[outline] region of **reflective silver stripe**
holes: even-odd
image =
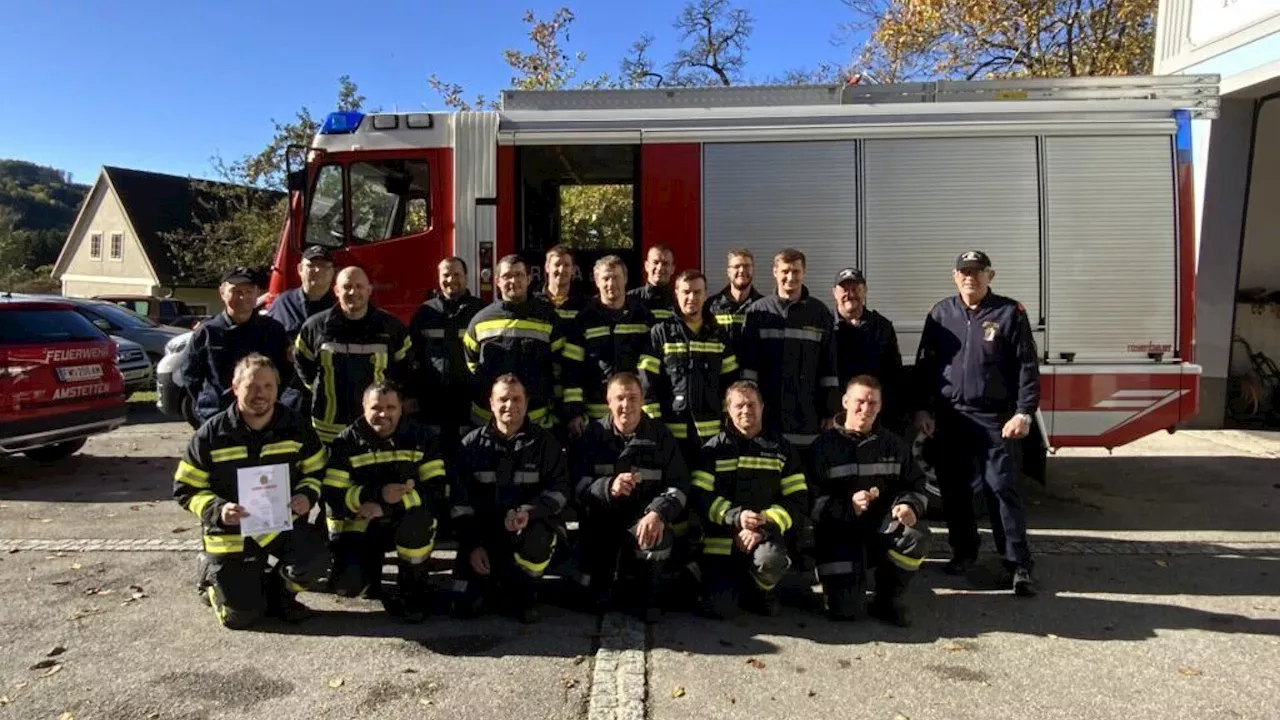
[[[452,508],[451,510],[450,517],[454,519],[461,517],[475,515],[473,507],[460,505]]]
[[[424,335],[429,338],[438,339],[444,339],[446,331],[443,329],[429,329],[425,331]]]
[[[455,579],[451,582],[450,587],[451,591],[458,593],[465,593],[468,587],[468,581]]]
[[[669,487],[664,494],[676,500],[683,507],[687,502],[687,497],[684,492],[677,488]]]
[[[830,500],[830,496],[822,496],[815,501],[813,507],[811,517],[818,518],[825,509]]]
[[[610,464],[598,464],[594,466],[594,472],[604,475],[612,475],[614,471],[614,466]]]
[[[816,570],[820,578],[824,576],[835,576],[853,574],[855,571],[854,563],[850,561],[840,561],[838,562],[823,563],[817,565]]]
[[[895,475],[899,472],[900,468],[898,464],[891,462],[881,462],[877,463],[871,463],[859,464],[857,468],[859,475],[867,476],[874,475]]]
[[[474,472],[474,478],[476,482],[484,484],[493,484],[497,482],[496,473],[491,471]]]
[[[550,492],[544,492],[542,496],[556,503],[558,507],[563,508],[567,501],[564,495],[559,492],[552,491]]]
[[[649,481],[658,481],[662,479],[662,471],[659,469],[638,469],[633,472],[644,480]]]
[[[671,554],[671,548],[651,551],[641,549],[637,549],[634,556],[639,559],[655,561],[660,560],[665,560],[669,558]]]
[[[539,480],[541,475],[537,472],[521,471],[513,472],[513,481],[517,484],[536,484]]]
[[[761,329],[758,336],[762,339],[791,339],[815,342],[821,342],[823,334],[820,330],[813,330],[801,328],[787,328],[785,329]]]
[[[833,467],[828,471],[829,478],[834,479],[855,476],[859,473],[859,466],[854,462],[849,464],[844,464]]]
[[[326,342],[321,345],[320,351],[328,351],[335,354],[360,355],[387,354],[388,350],[388,345],[379,343],[371,344]]]
[[[520,328],[489,328],[477,332],[476,336],[477,342],[496,337],[525,338],[539,340],[546,342],[550,342],[550,332]]]
[[[817,434],[803,434],[785,433],[784,438],[793,445],[802,446],[808,446],[817,438]]]
[[[838,387],[839,383],[837,378],[833,376],[825,376],[819,379],[819,387]]]

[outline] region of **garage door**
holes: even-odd
[[[856,145],[854,141],[824,142],[722,143],[704,145],[703,270],[708,274],[712,293],[723,285],[726,253],[740,246],[751,250],[756,258],[756,287],[764,294],[775,291],[770,268],[773,254],[784,247],[794,247],[806,253],[809,291],[831,305],[830,283],[840,268],[857,262]]]

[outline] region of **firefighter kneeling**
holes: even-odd
[[[336,539],[335,593],[349,598],[363,593],[381,598],[388,611],[412,623],[422,622],[432,603],[431,585],[426,564],[434,544],[437,524],[435,513],[445,498],[445,469],[438,437],[424,426],[402,415],[401,393],[391,384],[377,383],[367,388],[362,399],[363,416],[346,428],[334,440],[324,482],[327,506],[344,531]],[[398,597],[383,597],[380,589],[384,553],[394,546],[398,561]]]
[[[643,395],[638,377],[628,372],[619,372],[610,378],[605,389],[610,416],[591,422],[575,451],[576,500],[582,511],[583,582],[589,586],[596,610],[606,610],[614,600],[613,585],[620,573],[638,579],[637,608],[647,623],[660,620],[659,587],[665,565],[671,555],[676,536],[672,526],[684,512],[689,486],[688,472],[674,436],[664,425],[643,415]]]
[[[568,469],[560,446],[552,434],[527,418],[528,397],[524,386],[515,374],[497,376],[490,392],[491,421],[465,436],[458,455],[454,504],[451,513],[460,540],[454,568],[455,614],[467,617],[480,613],[497,580],[510,604],[509,609],[524,623],[537,621],[535,582],[549,566],[558,538],[564,531],[560,519],[569,491]]]
[[[758,386],[752,381],[740,381],[730,386],[724,399],[730,423],[702,448],[700,469],[692,475],[693,502],[704,520],[705,533],[702,568],[707,594],[705,611],[720,619],[736,614],[743,589],[757,601],[754,608],[765,615],[777,615],[781,606],[774,590],[791,565],[785,538],[808,507],[808,489],[796,450],[780,435],[763,432],[763,404]]]
[[[875,595],[868,614],[904,628],[911,622],[901,596],[926,557],[930,535],[922,519],[927,508],[923,475],[915,464],[908,445],[898,436],[875,425],[881,405],[881,389],[878,380],[863,374],[850,380],[841,401],[845,411],[836,417],[837,426],[823,433],[812,446],[813,468],[810,474],[816,493],[812,514],[815,524],[817,572],[823,587],[828,614],[834,619],[856,619],[866,611],[863,586],[867,566],[875,567]]]
[[[324,575],[329,560],[323,537],[307,522],[310,509],[320,498],[320,476],[325,464],[326,453],[306,418],[277,403],[280,377],[271,361],[255,352],[237,362],[231,383],[236,403],[211,417],[192,438],[176,472],[174,494],[179,504],[203,522],[203,551],[200,557],[200,586],[221,623],[230,629],[245,629],[265,615],[297,623],[312,613],[295,599],[297,594]],[[239,502],[239,471],[250,468],[287,479],[292,493],[290,509],[294,516],[293,529],[246,537],[241,534],[239,525],[249,514]],[[267,562],[269,555],[279,560],[273,569]]]

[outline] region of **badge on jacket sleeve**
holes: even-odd
[[[995,340],[997,332],[999,326],[998,322],[992,321],[983,321],[983,337],[984,341],[990,342]]]

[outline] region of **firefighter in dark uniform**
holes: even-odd
[[[674,271],[674,255],[671,249],[664,245],[659,244],[650,247],[646,254],[644,268],[646,282],[644,286],[629,291],[628,296],[638,299],[650,312],[655,322],[669,319],[675,315],[674,300],[670,281]]]
[[[696,464],[702,444],[721,432],[724,390],[737,378],[739,367],[725,331],[705,313],[706,278],[699,270],[687,269],[677,274],[674,284],[679,316],[656,324],[650,334],[651,355],[643,356],[640,365],[640,375],[646,390],[646,404],[660,408],[652,416],[660,418],[680,443],[682,454],[690,465]]]
[[[438,289],[432,298],[419,307],[410,323],[410,333],[415,348],[419,404],[418,419],[439,429],[443,454],[447,460],[452,457],[470,420],[471,374],[467,367],[463,349],[463,337],[472,319],[487,303],[467,291],[467,266],[460,257],[449,257],[438,264]]]
[[[834,338],[837,363],[837,375],[840,386],[845,387],[852,378],[861,375],[869,375],[876,378],[882,386],[883,405],[879,415],[881,424],[897,433],[902,431],[909,405],[904,400],[902,360],[894,324],[880,313],[866,307],[867,285],[863,273],[855,268],[845,268],[837,274],[832,291],[837,313]]]
[[[333,307],[335,299],[332,289],[335,273],[334,265],[328,249],[317,245],[309,245],[303,252],[297,270],[301,283],[299,287],[285,291],[272,302],[267,314],[282,325],[287,333],[291,359],[293,345],[304,322],[313,315]],[[280,402],[304,415],[309,412],[311,397],[299,377],[295,374],[282,393]]]
[[[684,515],[689,487],[689,474],[674,437],[661,423],[646,416],[642,410],[643,393],[637,376],[624,372],[610,377],[606,389],[610,415],[590,423],[582,440],[573,447],[575,498],[582,524],[583,583],[589,586],[596,610],[608,610],[616,597],[612,588],[621,575],[630,577],[634,582],[638,614],[647,622],[657,622],[661,615],[659,590],[664,568],[671,557],[675,541],[674,524]]]
[[[590,296],[572,290],[576,272],[575,257],[566,245],[556,245],[546,251],[544,268],[545,278],[542,288],[534,293],[534,297],[550,304],[556,311],[561,320],[567,324],[573,322],[577,315],[589,302]]]
[[[808,511],[808,490],[801,462],[793,447],[779,435],[766,430],[763,425],[764,409],[756,383],[741,380],[728,388],[725,404],[729,420],[725,429],[703,447],[698,470],[692,476],[691,503],[702,518],[705,532],[702,571],[706,585],[706,609],[713,617],[726,618],[736,613],[743,591],[756,600],[755,608],[764,614],[777,615],[781,608],[774,589],[791,565],[786,540],[797,520]]]
[[[185,374],[188,392],[193,396],[193,404],[198,417],[204,422],[229,406],[232,401],[230,388],[233,371],[239,361],[251,353],[258,353],[267,357],[281,370],[283,386],[287,386],[292,374],[288,360],[289,342],[286,332],[278,322],[254,311],[260,285],[253,272],[246,267],[237,267],[222,273],[218,294],[224,303],[224,311],[205,322],[193,333],[187,352],[189,360]]]
[[[490,406],[491,421],[469,433],[462,441],[453,488],[451,513],[459,536],[459,548],[454,568],[455,613],[466,618],[481,613],[494,590],[501,589],[518,619],[529,624],[539,619],[535,584],[548,568],[556,546],[566,534],[560,516],[568,500],[570,482],[564,453],[552,433],[528,420],[525,388],[516,374],[499,375],[492,386]]]
[[[940,457],[947,459],[937,467],[953,557],[944,569],[951,574],[962,575],[977,558],[979,543],[973,500],[981,493],[987,502],[997,552],[1002,555],[1016,596],[1035,595],[1024,508],[1015,484],[1020,474],[1020,441],[1029,434],[1040,399],[1038,356],[1026,311],[1018,301],[992,293],[989,286],[995,275],[989,256],[979,251],[968,251],[959,256],[953,275],[959,293],[937,303],[926,318],[915,365],[922,397],[915,425],[927,435],[935,435]]]
[[[551,305],[528,297],[529,278],[527,264],[517,255],[507,255],[498,262],[498,286],[502,299],[489,304],[474,316],[463,338],[464,357],[472,377],[470,383],[472,392],[471,419],[475,426],[485,426],[492,417],[489,407],[490,391],[497,377],[512,373],[520,378],[526,394],[529,422],[544,428],[554,427],[556,419],[552,406],[555,366],[561,363],[565,345],[561,321]]]
[[[577,272],[574,255],[566,245],[558,244],[547,250],[545,257],[543,287],[533,294],[535,299],[544,301],[554,309],[562,322],[562,332],[567,333],[581,310],[585,308],[591,299],[588,295],[575,291],[573,285]],[[555,373],[553,389],[554,413],[559,417],[565,417],[569,414],[564,401],[565,380],[562,376],[564,371],[563,364],[558,363],[552,366]],[[560,433],[560,439],[568,439]]]
[[[238,362],[233,372],[234,405],[210,418],[192,437],[175,473],[174,495],[180,505],[201,520],[203,548],[200,559],[200,588],[222,625],[232,629],[246,629],[265,615],[296,623],[310,616],[310,611],[296,600],[296,594],[322,578],[328,566],[328,555],[322,537],[305,529],[310,508],[319,500],[326,453],[306,418],[277,403],[279,375],[269,359],[253,353]],[[283,465],[283,472],[271,476],[288,483],[291,490],[290,510],[294,519],[293,530],[244,537],[238,525],[249,514],[239,502],[239,470],[247,468],[272,469]],[[268,562],[271,556],[278,560],[273,568]]]
[[[747,312],[742,339],[742,355],[738,358],[743,367],[743,377],[759,383],[765,409],[765,427],[772,433],[778,433],[803,453],[822,430],[829,426],[837,410],[839,397],[833,337],[834,320],[828,307],[810,294],[803,283],[805,275],[805,255],[798,250],[784,249],[775,255],[773,263],[777,292],[752,304]]]
[[[359,267],[347,267],[338,274],[335,288],[338,298],[337,306],[309,318],[304,324],[295,342],[294,359],[298,375],[312,394],[310,413],[316,432],[323,442],[329,443],[361,414],[361,397],[369,385],[389,380],[404,388],[412,373],[412,342],[407,330],[398,318],[370,304],[371,286],[368,276]]]
[[[879,380],[866,374],[851,378],[842,399],[843,411],[836,419],[837,426],[823,433],[811,448],[813,460],[809,479],[814,497],[812,516],[815,524],[817,573],[823,587],[827,612],[834,619],[856,619],[864,613],[864,581],[867,568],[875,567],[875,597],[869,609],[870,615],[905,628],[912,622],[901,597],[926,557],[930,535],[923,521],[928,504],[924,491],[925,477],[912,458],[909,447],[901,437],[876,425],[882,396]]]
[[[649,332],[654,319],[644,304],[626,293],[626,267],[620,256],[610,255],[598,260],[593,269],[593,278],[600,293],[579,314],[567,334],[565,350],[566,411],[572,419],[570,429],[573,436],[581,435],[580,416],[583,409],[591,420],[602,419],[610,413],[605,400],[605,383],[616,372],[635,372],[643,355],[651,354]],[[647,408],[652,415],[657,413],[656,407]]]
[[[763,297],[753,286],[754,270],[754,255],[749,249],[740,248],[729,251],[727,258],[727,268],[728,284],[719,292],[708,299],[708,310],[718,324],[728,335],[735,354],[741,356],[742,352],[740,341],[748,307],[754,302]]]
[[[347,598],[365,593],[382,599],[388,611],[414,624],[422,621],[433,604],[427,563],[435,541],[438,517],[447,496],[445,468],[437,436],[425,426],[402,414],[400,392],[386,382],[371,385],[363,395],[363,414],[333,441],[323,485],[327,504],[346,527],[337,540],[334,592]],[[396,551],[398,597],[383,596],[380,589],[384,554],[392,548]]]

